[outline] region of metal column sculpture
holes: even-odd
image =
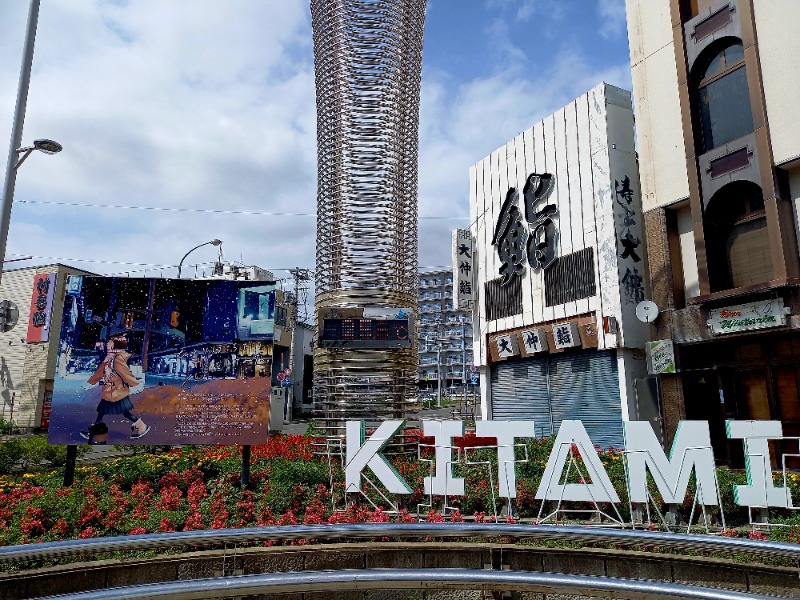
[[[317,96],[318,170],[316,288],[317,341],[322,323],[321,314],[356,315],[361,308],[370,311],[410,309],[412,320],[416,317],[418,276],[417,171],[419,105],[425,0],[311,0]],[[415,401],[418,357],[415,340],[412,347],[392,348],[315,347],[314,359],[314,402],[320,426],[329,437],[341,437],[347,419],[362,419],[372,422],[404,417]]]

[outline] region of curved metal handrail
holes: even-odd
[[[424,523],[376,523],[321,525],[300,525],[204,530],[81,539],[35,544],[0,547],[0,562],[47,559],[77,555],[88,556],[101,553],[149,550],[179,547],[195,547],[281,540],[313,539],[318,540],[345,540],[389,537],[394,538],[436,537],[441,538],[492,538],[505,537],[624,546],[654,546],[667,549],[748,554],[754,557],[786,558],[800,561],[800,544],[757,540],[636,530],[570,526],[472,523]]]
[[[137,600],[167,598],[171,600],[194,600],[295,592],[332,591],[354,591],[384,589],[476,589],[529,591],[543,593],[584,594],[590,590],[645,598],[723,600],[759,600],[776,597],[682,584],[630,580],[617,578],[536,572],[459,569],[369,569],[314,572],[273,573],[176,581],[114,588],[56,596],[60,600]]]

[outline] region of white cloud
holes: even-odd
[[[55,0],[42,4],[24,138],[50,137],[63,143],[65,152],[55,157],[34,156],[20,169],[8,253],[175,265],[186,250],[207,239],[222,238],[228,256],[269,267],[313,266],[315,219],[226,216],[202,214],[57,207],[22,203],[26,199],[100,204],[273,211],[314,212],[316,189],[315,99],[310,20],[306,3],[299,2],[195,2],[79,3]],[[2,70],[2,105],[12,107],[23,37],[12,34],[26,23],[24,11],[4,9],[1,15],[16,49],[3,48],[2,56],[14,55],[15,70]],[[197,251],[196,260],[214,259],[216,251],[211,247]],[[127,269],[122,266],[83,265],[102,273]]]
[[[597,9],[602,22],[600,33],[606,40],[626,34],[626,19],[625,0],[598,0]]]

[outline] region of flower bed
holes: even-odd
[[[422,506],[430,500],[423,493],[423,478],[429,474],[430,463],[405,454],[391,457],[392,464],[415,491],[404,499],[399,515],[383,511],[387,503],[371,488],[344,509],[342,465],[313,454],[313,438],[302,436],[277,436],[264,445],[252,447],[251,479],[248,489],[239,488],[241,457],[238,447],[185,448],[162,454],[146,454],[117,458],[101,465],[77,467],[75,485],[62,489],[63,472],[59,470],[0,477],[0,544],[6,545],[89,537],[214,528],[297,524],[346,523],[395,520],[416,521],[418,510],[426,520],[437,521],[445,518],[434,510],[442,500],[435,497],[433,506]],[[466,477],[466,496],[448,498],[448,505],[455,509],[446,516],[450,520],[471,519],[482,521],[492,520],[495,505],[499,509],[505,500],[492,496],[487,464],[457,465],[455,475]],[[765,533],[742,529],[747,523],[747,511],[734,504],[732,486],[746,483],[744,474],[720,467],[718,474],[729,535],[763,536],[781,540],[800,541],[800,520],[789,511],[773,513],[789,527],[773,528]],[[540,507],[534,496],[553,444],[547,439],[527,442],[528,461],[517,465],[518,495],[515,502],[516,519],[535,520]],[[624,518],[629,518],[621,452],[610,449],[598,454],[622,500],[618,507]],[[496,451],[479,448],[494,441],[469,435],[456,441],[460,448],[477,448],[470,451],[471,459],[482,460],[496,468]],[[690,492],[679,510],[684,520],[688,519],[693,500]],[[796,498],[800,487],[797,476],[791,475],[788,482]],[[570,481],[580,481],[580,474],[573,469]],[[591,508],[573,502],[572,508]],[[652,495],[659,497],[651,484]]]

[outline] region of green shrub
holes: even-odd
[[[22,440],[18,439],[11,439],[5,441],[0,444],[0,474],[9,474],[22,457],[24,451],[23,448]]]

